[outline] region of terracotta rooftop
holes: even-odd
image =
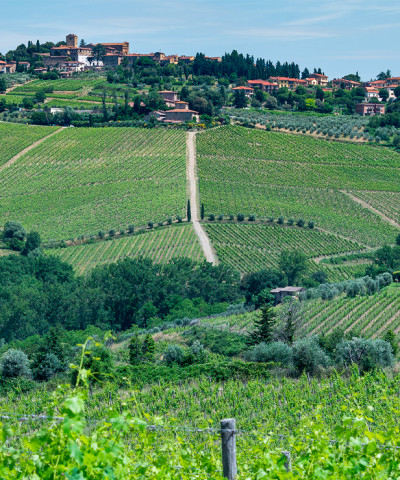
[[[199,112],[188,109],[175,109],[166,111],[168,113],[179,113],[188,112],[196,114],[200,113]]]
[[[241,90],[254,91],[254,89],[250,87],[240,86],[232,88],[232,90]]]

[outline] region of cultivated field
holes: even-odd
[[[15,93],[26,92],[36,92],[42,89],[53,87],[54,91],[77,91],[86,88],[91,89],[97,85],[104,83],[106,83],[106,79],[103,77],[97,77],[93,78],[85,78],[69,79],[47,80],[35,80],[26,84],[17,87],[13,90]]]
[[[71,264],[78,274],[85,274],[98,265],[103,264],[113,263],[120,259],[142,257],[151,259],[155,262],[163,264],[174,258],[186,257],[196,261],[204,261],[204,255],[197,238],[194,233],[192,225],[182,224],[137,235],[118,238],[111,240],[65,248],[53,249],[48,250],[48,254],[58,256],[64,261]]]
[[[3,172],[0,181],[0,223],[11,219],[22,223],[28,228],[38,230],[44,239],[65,239],[86,234],[94,234],[101,230],[126,228],[129,224],[142,225],[150,221],[165,221],[169,216],[185,215],[186,201],[186,156],[185,133],[171,130],[147,130],[131,128],[89,129],[70,128],[49,139],[30,151]],[[31,127],[9,126],[29,131]],[[37,127],[40,132],[42,127]]]
[[[377,246],[386,242],[392,243],[399,230],[382,220],[379,216],[356,203],[340,190],[362,190],[400,192],[399,175],[400,155],[384,148],[365,145],[356,145],[315,139],[310,137],[247,129],[240,127],[224,127],[198,135],[197,142],[200,200],[205,206],[206,213],[223,214],[254,214],[264,217],[272,216],[297,217],[315,221],[317,226],[370,246]]]
[[[315,334],[321,335],[326,334],[339,327],[347,332],[351,331],[369,337],[381,337],[390,329],[394,330],[397,335],[400,331],[400,288],[396,286],[390,286],[373,295],[352,297],[340,296],[328,301],[318,300],[311,300],[302,302],[302,319],[297,334],[298,338]],[[252,329],[254,320],[259,312],[252,312],[246,314],[202,320],[202,324],[211,324],[214,328],[227,329],[234,332],[245,333]]]
[[[361,245],[334,235],[306,228],[258,224],[254,225],[248,224],[214,224],[208,223],[204,225],[220,260],[231,265],[242,273],[260,270],[266,268],[277,268],[279,257],[282,250],[299,250],[303,252],[310,258],[326,255],[333,255],[341,253],[357,251],[362,249]],[[311,268],[316,269],[315,265]]]
[[[54,127],[30,126],[21,125],[9,123],[0,123],[0,165],[4,164],[21,151],[42,138],[58,129]]]

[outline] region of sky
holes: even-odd
[[[29,40],[51,41],[56,42],[64,40],[67,34],[73,33],[88,43],[130,41],[130,52],[146,53],[160,51],[170,54],[191,55],[199,51],[211,56],[220,56],[235,49],[261,58],[299,63],[301,69],[319,67],[331,78],[338,78],[350,73],[358,72],[363,80],[370,80],[383,70],[390,69],[393,76],[400,76],[400,0],[392,0],[192,0],[35,0],[20,0],[12,2],[1,0],[0,52],[4,53]]]

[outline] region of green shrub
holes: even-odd
[[[237,220],[241,222],[244,221],[245,217],[244,214],[240,213],[237,215]]]
[[[246,359],[253,362],[262,362],[266,363],[270,362],[279,363],[286,366],[291,366],[293,359],[293,355],[292,348],[284,342],[279,341],[277,342],[265,343],[261,343],[255,346],[250,350],[246,354]]]
[[[309,221],[308,224],[308,228],[313,229],[315,225],[316,224],[312,221]]]
[[[291,226],[294,224],[294,220],[293,218],[289,218],[287,222],[288,225]]]
[[[296,223],[297,226],[300,227],[304,227],[305,223],[305,222],[301,217]]]
[[[10,349],[1,356],[0,363],[0,367],[1,377],[5,379],[7,378],[26,377],[31,377],[31,371],[29,365],[29,360],[26,354],[21,350],[14,349]]]
[[[278,224],[282,225],[284,222],[284,217],[282,216],[280,216],[277,221]]]
[[[392,348],[389,342],[381,339],[375,339],[375,340],[359,338],[356,337],[351,340],[345,340],[338,344],[336,348],[336,362],[340,365],[346,367],[352,364],[357,364],[361,372],[369,371],[379,367],[391,367],[394,363],[394,358]]]
[[[252,222],[256,220],[256,216],[253,214],[251,215],[249,215],[248,220]]]
[[[175,364],[180,365],[183,363],[184,359],[184,351],[182,347],[178,345],[174,344],[170,344],[164,352],[163,357],[164,361],[167,365],[171,365]]]
[[[209,214],[209,218],[208,216],[209,221],[214,221],[215,219],[215,215],[213,214]]]
[[[329,358],[320,347],[317,337],[308,337],[296,341],[293,345],[293,364],[299,373],[305,371],[308,373],[313,374],[317,372],[320,367],[327,367],[329,364]]]
[[[63,370],[62,365],[59,359],[56,355],[52,353],[47,353],[42,360],[33,371],[33,376],[35,380],[43,381],[47,381],[55,375]]]

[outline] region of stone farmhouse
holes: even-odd
[[[250,87],[240,86],[232,88],[233,93],[234,92],[238,92],[243,91],[246,97],[250,98],[254,93],[254,89]]]

